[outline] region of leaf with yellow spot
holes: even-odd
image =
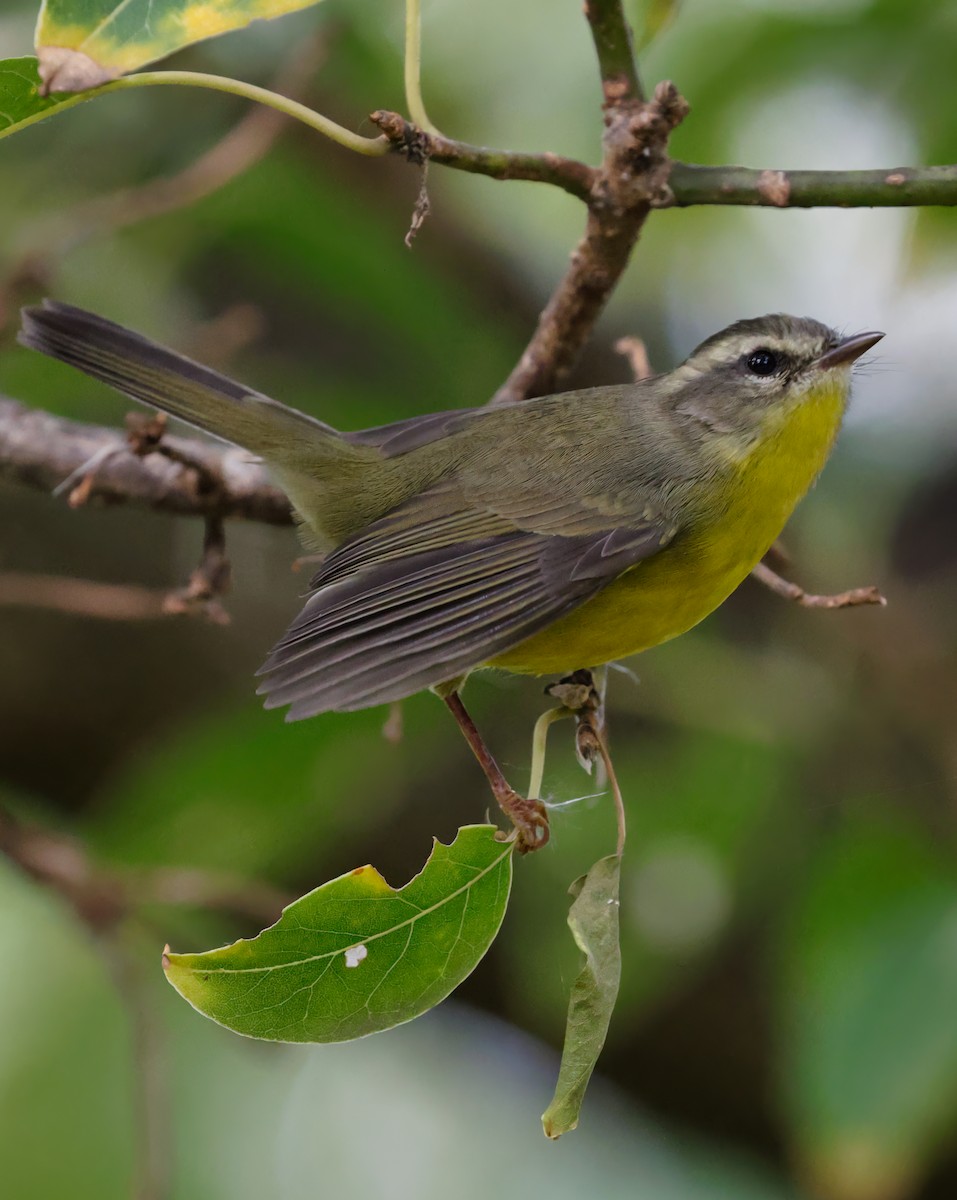
[[[287,907],[277,922],[256,937],[201,954],[164,954],[163,966],[170,984],[197,1010],[240,1035],[289,1042],[337,1042],[355,1039],[409,1021],[443,1000],[477,965],[500,929],[510,890],[513,843],[498,840],[493,826],[470,826],[460,829],[450,846],[436,842],[424,869],[402,888],[393,889],[373,867],[366,866],[326,883]]]
[[[162,58],[190,44],[243,27],[258,19],[269,19],[310,6],[318,0],[43,0],[36,35],[36,46],[45,90],[55,92],[81,91],[96,86]]]

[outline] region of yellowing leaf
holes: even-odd
[[[436,842],[425,868],[404,887],[394,890],[372,866],[361,867],[318,888],[286,908],[278,922],[255,938],[201,954],[165,954],[164,965],[169,982],[200,1012],[236,1032],[261,1039],[294,1042],[340,1042],[360,1037],[406,1022],[440,1002],[475,968],[499,930],[509,895],[513,844],[499,841],[492,825],[461,828],[450,846]]]
[[[542,1118],[544,1132],[552,1140],[576,1128],[585,1091],[605,1041],[620,984],[619,904],[620,856],[613,855],[600,859],[571,889],[574,900],[569,912],[568,924],[577,945],[585,956],[585,961],[572,986],[559,1077],[553,1098]]]
[[[275,17],[313,5],[318,0],[43,0],[36,36],[41,77],[46,91],[78,91],[93,87],[162,58],[192,43],[243,27],[257,19]]]

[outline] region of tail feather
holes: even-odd
[[[23,309],[20,343],[79,369],[132,398],[163,411],[206,432],[243,447],[281,466],[294,457],[297,465],[313,457],[322,458],[342,454],[345,447],[340,435],[328,425],[252,390],[219,373],[104,318],[69,305],[47,300],[42,305]]]

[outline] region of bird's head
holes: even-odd
[[[784,427],[797,408],[819,407],[823,421],[826,412],[835,433],[848,399],[851,370],[857,359],[885,335],[875,331],[845,337],[818,321],[779,313],[737,322],[705,340],[671,376],[670,398],[674,411],[711,438],[726,443],[726,450],[747,450]]]

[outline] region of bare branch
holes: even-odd
[[[619,0],[585,0],[584,14],[590,26],[598,59],[605,104],[615,104],[627,100],[643,102],[645,98],[641,85],[634,56],[632,33]]]
[[[778,207],[844,207],[957,206],[957,165],[853,171],[765,170],[733,166],[710,166],[673,162],[669,182],[673,198],[661,206],[722,205],[752,205]]]
[[[710,205],[787,207],[854,207],[957,206],[957,165],[891,168],[862,171],[823,171],[749,168],[731,165],[708,166],[672,160],[667,189],[662,191],[651,206],[659,208]],[[588,203],[600,174],[599,170],[580,161],[549,153],[523,153],[477,146],[425,132],[395,112],[379,109],[369,118],[382,130],[396,151],[417,164],[426,159],[455,169],[503,180],[521,180],[551,184]]]
[[[164,611],[172,615],[201,615],[214,624],[228,625],[231,619],[219,599],[228,591],[231,584],[231,567],[226,551],[225,533],[221,517],[209,514],[205,519],[205,529],[202,553],[199,565],[192,573],[186,586],[168,593],[164,601]]]
[[[598,171],[581,162],[550,153],[526,153],[475,146],[420,129],[399,114],[388,110],[377,110],[370,115],[370,119],[388,139],[393,150],[417,166],[426,161],[438,163],[460,170],[501,180],[520,180],[552,184],[587,202]]]
[[[294,521],[286,495],[270,481],[265,468],[240,449],[181,437],[163,437],[164,452],[139,457],[131,450],[126,437],[118,430],[80,424],[0,398],[0,478],[51,492],[72,476],[82,477],[89,463],[96,463],[80,502],[132,505],[176,515],[238,518],[287,527]],[[211,489],[204,483],[210,474],[218,479],[222,485]],[[167,455],[180,455],[180,461],[172,461]]]
[[[603,163],[593,187],[584,237],[571,255],[569,267],[540,316],[536,329],[518,364],[493,399],[493,403],[507,403],[554,391],[569,371],[628,263],[629,257],[651,208],[666,203],[669,162],[666,155],[667,138],[688,112],[688,106],[672,83],[659,83],[651,102],[607,105]]]
[[[862,587],[831,595],[820,595],[808,593],[798,585],[783,578],[762,561],[754,567],[751,573],[756,580],[781,597],[808,608],[837,609],[869,605],[885,606],[887,601],[877,587],[873,586]]]

